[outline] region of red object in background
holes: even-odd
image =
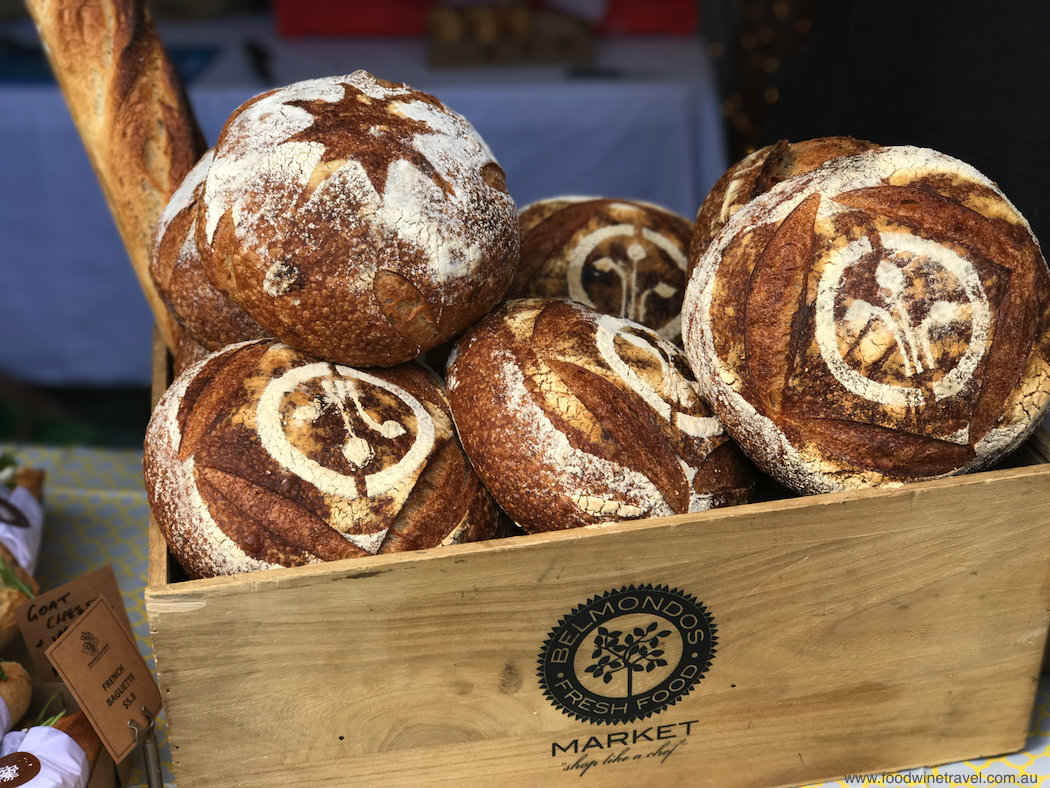
[[[371,0],[273,0],[272,5],[278,31],[281,35],[294,38],[306,35],[341,36],[419,37],[426,35],[428,15],[436,0],[385,0],[378,2]]]
[[[291,39],[307,35],[340,36],[422,37],[426,35],[429,11],[439,0],[307,0],[271,0],[278,32]],[[596,33],[612,35],[693,35],[698,29],[697,0],[609,0],[605,18],[596,28]],[[542,8],[542,1],[529,4]]]
[[[648,0],[641,2],[634,0],[610,0],[604,20],[597,28],[600,34],[621,35],[629,34],[642,35],[669,34],[680,35],[693,35],[698,29],[697,0]]]

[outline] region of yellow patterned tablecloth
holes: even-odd
[[[45,529],[37,577],[44,591],[108,564],[114,569],[139,647],[151,670],[155,670],[143,595],[148,576],[148,505],[141,474],[141,451],[2,445],[0,451],[12,451],[24,465],[46,469],[45,500]],[[880,775],[858,776],[826,783],[809,788],[847,788],[860,785],[905,786],[963,785],[974,786],[1003,785],[1050,786],[1050,676],[1044,676],[1039,685],[1026,749],[1010,755]],[[158,718],[158,738],[166,788],[175,786],[163,714]],[[146,788],[141,751],[136,752],[130,788]]]

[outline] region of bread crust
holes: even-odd
[[[196,244],[195,231],[197,208],[214,152],[208,150],[186,177],[162,211],[150,243],[150,274],[158,292],[174,318],[185,331],[189,338],[208,351],[215,351],[227,345],[268,336],[267,332],[235,303],[217,290],[206,276]],[[180,352],[183,345],[180,337],[176,352]]]
[[[12,720],[16,723],[23,718],[29,708],[32,698],[32,678],[24,667],[20,663],[12,661],[3,661],[0,665],[6,678],[0,682],[0,696],[7,707]]]
[[[219,137],[198,212],[197,243],[208,278],[273,336],[314,356],[357,366],[389,366],[407,361],[459,334],[502,299],[518,263],[517,215],[498,163],[467,121],[427,94],[360,73],[299,83],[255,97],[232,114]]]
[[[76,711],[62,717],[54,723],[53,727],[69,736],[83,749],[89,766],[89,771],[93,771],[101,754],[103,745],[101,740],[87,716],[83,711]]]
[[[804,175],[784,181],[740,208],[697,262],[687,289],[684,322],[684,347],[719,417],[746,452],[766,473],[799,492],[818,492],[927,479],[984,468],[1014,449],[1039,424],[1050,405],[1050,272],[1028,224],[993,183],[967,164],[926,148],[886,147],[832,160]]]
[[[689,271],[732,216],[751,200],[783,181],[810,172],[833,158],[860,153],[878,147],[875,143],[843,136],[831,136],[791,143],[784,139],[758,150],[731,166],[715,184],[701,205],[695,221],[695,232],[690,242]]]
[[[30,596],[20,589],[0,584],[0,648],[3,648],[20,636],[20,631],[15,610],[19,606],[31,600]],[[35,595],[39,593],[39,586],[36,580],[21,566],[7,547],[0,543],[0,561],[12,570],[20,581]]]
[[[168,348],[175,348],[177,329],[149,275],[149,242],[157,221],[165,205],[206,147],[179,77],[161,43],[142,0],[27,0],[27,7],[37,27],[52,68],[99,181],[135,271]]]
[[[181,374],[161,399],[148,426],[144,448],[144,475],[152,511],[173,555],[193,578],[356,557],[504,535],[497,511],[459,447],[440,379],[416,363],[385,369],[357,370],[316,359],[270,339],[227,346]]]
[[[578,303],[556,299],[521,299],[504,304],[467,332],[457,344],[447,368],[449,399],[463,445],[479,475],[503,509],[527,532],[556,530],[609,521],[693,512],[748,500],[753,482],[746,462],[703,402],[682,353],[645,326],[603,314]]]
[[[520,211],[521,260],[507,299],[532,297],[570,298],[607,314],[629,319],[651,328],[673,344],[680,343],[680,310],[685,287],[689,248],[694,223],[663,208],[643,202],[600,198],[561,197],[536,202]]]

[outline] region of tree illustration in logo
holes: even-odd
[[[636,627],[620,641],[623,631],[611,631],[605,627],[598,627],[598,633],[594,639],[595,648],[591,658],[599,660],[586,668],[585,672],[602,679],[605,684],[609,684],[617,673],[626,671],[626,697],[633,696],[633,678],[635,673],[651,672],[658,667],[667,666],[668,662],[662,658],[665,652],[659,648],[661,640],[671,634],[671,630],[661,630],[657,632],[658,622],[653,620],[646,628]]]

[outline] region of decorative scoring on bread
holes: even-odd
[[[509,302],[483,320],[460,340],[448,361],[447,382],[456,425],[469,457],[498,502],[525,530],[548,530],[611,520],[697,511],[746,498],[751,481],[731,461],[714,472],[704,469],[709,456],[728,439],[702,399],[680,352],[650,329],[567,300],[523,299]]]
[[[650,203],[600,198],[561,197],[535,202],[520,212],[521,260],[509,298],[534,297],[568,298],[599,311],[634,321],[654,329],[665,339],[677,344],[680,337],[680,308],[686,282],[687,252],[693,232],[692,222]]]
[[[438,379],[415,363],[383,370],[366,371],[320,361],[275,342],[242,343],[208,357],[175,381],[158,405],[147,432],[144,470],[154,514],[176,556],[194,576],[209,576],[374,554],[383,550],[390,535],[398,549],[435,546],[449,539],[489,538],[500,535],[496,511],[462,454]]]
[[[690,278],[683,312],[685,349],[719,417],[759,466],[789,486],[809,493],[934,477],[982,468],[1023,440],[1050,403],[1045,349],[1049,328],[1045,310],[1050,294],[1050,275],[1028,224],[993,183],[969,165],[929,149],[897,147],[835,158],[806,174],[779,183],[738,210],[697,263]]]
[[[469,123],[430,95],[359,72],[346,76],[306,81],[258,96],[233,114],[222,131],[204,191],[197,239],[210,280],[283,341],[325,359],[357,366],[386,366],[410,359],[458,333],[503,297],[517,261],[517,213],[493,154]]]
[[[432,204],[435,190],[468,212],[473,208],[453,185],[459,177],[495,159],[487,145],[475,135],[463,133],[469,128],[465,122],[406,86],[387,87],[363,71],[346,77],[312,80],[273,91],[246,107],[225,130],[221,151],[210,172],[205,193],[206,239],[212,241],[220,217],[232,210],[237,235],[264,260],[270,254],[256,228],[276,226],[294,218],[282,191],[258,201],[260,186],[271,181],[281,189],[298,187],[308,196],[307,203],[330,221],[354,222],[358,208],[410,244],[426,250],[437,276],[443,279],[469,272],[480,256],[476,230],[454,214],[434,210]],[[309,139],[307,132],[314,130],[319,105],[337,106],[348,103],[366,104],[383,102],[387,123],[402,132],[409,125],[409,137],[402,138],[384,125],[372,126],[373,135],[395,141],[397,151],[412,158],[395,158],[388,149],[383,161],[353,159],[357,145],[339,148],[340,133],[330,133],[327,144]],[[340,190],[358,195],[359,205],[349,205],[337,195]],[[435,224],[454,223],[444,232],[433,232]]]

